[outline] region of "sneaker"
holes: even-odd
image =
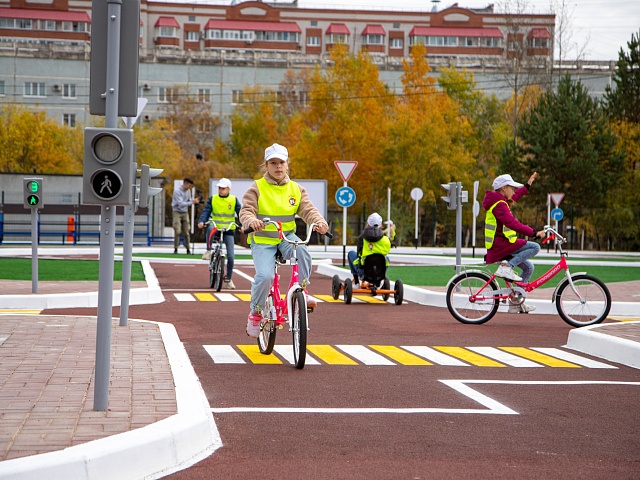
[[[352,288],[354,290],[360,289],[361,288],[360,283],[353,283]]]
[[[211,256],[211,251],[207,250],[207,252],[206,250],[202,256],[202,260],[210,260]]]
[[[186,253],[188,254],[186,255],[190,255],[191,253],[190,249],[187,249]]]
[[[307,296],[307,310],[309,311],[313,311],[317,306],[317,302],[315,299],[315,298]]]
[[[512,267],[506,262],[502,262],[498,268],[496,272],[496,276],[503,278],[507,280],[516,281],[522,281],[522,278],[516,274]]]
[[[236,288],[232,280],[230,279],[225,279],[224,281],[226,285],[226,288],[232,290]]]
[[[248,320],[246,330],[247,335],[252,338],[258,338],[260,331],[260,323],[262,320],[262,315],[255,313],[249,313]]]
[[[532,305],[528,305],[525,303],[523,303],[519,305],[510,304],[509,307],[508,313],[514,314],[519,313],[528,313],[533,311],[537,308],[536,307]]]
[[[174,252],[172,253],[177,254],[178,252],[177,248],[174,248]]]

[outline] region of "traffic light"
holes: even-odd
[[[456,210],[457,208],[458,197],[457,193],[458,191],[456,182],[452,182],[448,184],[441,184],[442,188],[447,192],[447,195],[440,198],[446,202],[447,202],[447,210]]]
[[[163,169],[154,168],[150,168],[149,165],[142,164],[140,172],[140,186],[136,190],[138,193],[138,204],[140,208],[148,208],[148,201],[149,197],[159,194],[164,189],[156,187],[150,187],[150,179],[159,175],[162,173]]]
[[[87,127],[84,132],[83,204],[92,205],[112,205],[131,206],[133,202],[132,186],[134,181],[133,174],[134,145],[133,138],[133,130],[113,128],[97,128]]]
[[[43,186],[43,178],[23,178],[23,206],[27,209],[36,208],[40,209],[44,206],[42,184]]]

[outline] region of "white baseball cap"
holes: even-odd
[[[273,158],[278,158],[285,161],[288,161],[288,152],[287,148],[281,145],[275,143],[269,147],[265,149],[265,153],[264,160],[266,162]]]
[[[372,227],[378,226],[379,228],[382,224],[382,217],[377,213],[373,213],[368,217],[367,222],[367,224]]]
[[[216,185],[216,187],[225,188],[231,188],[232,184],[232,182],[227,178],[221,178]]]
[[[512,186],[518,188],[523,186],[523,184],[516,182],[512,179],[511,175],[507,174],[504,174],[499,176],[494,180],[492,185],[494,190],[498,190],[504,186]]]

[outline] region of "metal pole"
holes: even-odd
[[[113,294],[114,252],[115,247],[116,207],[101,205],[100,241],[100,257],[96,349],[95,383],[94,394],[94,411],[106,411],[108,407],[108,402],[110,367],[110,354]],[[107,0],[107,44],[105,126],[109,128],[117,128],[118,112],[120,47],[120,33],[122,0]]]
[[[456,196],[457,200],[456,217],[456,274],[459,274],[461,269],[461,261],[462,229],[462,186],[461,182],[456,182]]]
[[[347,208],[343,206],[343,258],[343,262],[342,267],[346,266],[346,250],[347,228]],[[347,182],[345,181],[343,186],[347,188]]]
[[[391,240],[391,230],[390,225],[391,217],[390,219],[391,203],[391,190],[388,186],[387,191],[387,235]]]
[[[32,251],[32,293],[38,293],[38,240],[37,218],[38,216],[36,208],[31,208],[31,229]]]
[[[417,199],[415,203],[416,204],[415,215],[415,247],[417,250],[418,246],[418,238],[419,218],[419,204]]]

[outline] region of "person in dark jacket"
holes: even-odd
[[[378,213],[373,213],[368,217],[367,224],[362,233],[358,238],[356,251],[349,251],[347,255],[351,272],[353,276],[354,288],[359,288],[360,277],[364,275],[363,267],[366,256],[377,253],[387,256],[391,247],[391,241],[387,233],[391,231],[391,240],[395,235],[395,225],[391,222],[387,230],[381,230],[382,218]]]
[[[511,206],[529,192],[532,184],[538,175],[534,171],[526,185],[514,181],[509,174],[500,175],[493,182],[493,191],[487,191],[482,203],[483,207],[486,211],[485,226],[485,246],[487,250],[485,257],[486,264],[501,262],[495,275],[513,281],[528,282],[534,272],[534,264],[528,259],[538,254],[540,250],[540,244],[516,237],[518,234],[533,237],[543,238],[545,234],[543,230],[536,232],[534,228],[519,222],[511,212]],[[524,304],[519,305],[510,305],[508,313],[526,313],[533,311],[536,307]],[[513,269],[517,265],[522,271],[522,276],[518,276]]]

